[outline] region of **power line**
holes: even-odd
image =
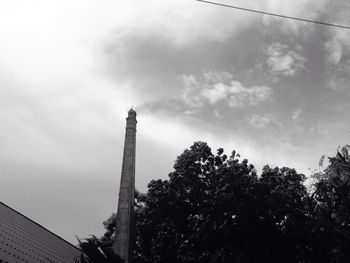
[[[256,10],[246,8],[230,5],[214,2],[203,0],[194,0],[196,1],[214,5],[230,8],[235,9],[241,10],[249,12],[257,13],[282,18],[294,20],[311,23],[323,25],[328,26],[337,27],[346,29],[350,29],[350,26],[346,26],[342,25],[329,23],[318,21],[289,16],[272,13]]]

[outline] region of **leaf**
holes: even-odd
[[[325,156],[326,155],[322,155],[319,161],[319,167],[322,167],[323,165],[324,160]]]

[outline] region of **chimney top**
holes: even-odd
[[[132,106],[128,112],[128,117],[136,117],[136,113],[133,109]]]

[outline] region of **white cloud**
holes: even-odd
[[[324,44],[326,52],[326,63],[328,71],[328,81],[327,86],[334,90],[348,90],[349,86],[350,70],[350,37],[349,30],[344,29],[340,28],[329,28],[328,35],[328,40]],[[334,0],[329,2],[328,9],[328,15],[330,21],[337,24],[350,25],[350,3],[347,1]]]
[[[328,52],[327,62],[335,65],[339,64],[342,58],[343,54],[343,45],[338,37],[340,36],[337,34],[335,34],[329,41],[325,43],[325,47]]]
[[[296,120],[300,118],[302,111],[299,107],[298,109],[293,112],[292,117],[293,120]]]
[[[269,67],[272,74],[276,76],[281,76],[290,77],[295,75],[299,71],[304,68],[305,58],[298,53],[301,48],[300,46],[294,50],[290,50],[287,45],[276,42],[268,46],[266,53],[267,55],[267,64]]]
[[[220,71],[205,71],[204,73],[203,71],[203,76],[206,81],[210,83],[220,83],[218,82],[225,83],[231,81],[234,77],[230,72],[224,71],[218,72]]]
[[[224,118],[223,117],[219,110],[215,109],[214,112],[213,111],[215,117],[220,119]]]
[[[336,70],[333,70],[336,72],[332,72],[327,84],[327,88],[328,87],[333,90],[338,91],[342,90],[343,91],[348,91],[349,89],[350,69],[350,67],[348,71],[344,70],[342,70],[342,67],[338,67],[340,68]]]
[[[342,29],[332,29],[331,32],[331,36],[329,40],[325,43],[325,48],[328,53],[327,60],[327,62],[331,65],[337,66],[338,65],[343,61],[341,60],[349,60],[350,52],[350,36],[346,30]],[[349,20],[348,24],[349,22],[350,24],[350,18]],[[349,11],[349,15],[350,17],[350,13]]]
[[[341,44],[340,42],[336,42],[339,44],[335,45],[340,49],[336,50],[333,44],[332,50],[328,50],[327,65],[327,74],[328,80],[326,84],[330,89],[335,90],[349,91],[350,67],[350,44],[348,43]],[[347,40],[350,42],[350,36]],[[345,45],[349,45],[348,47]]]
[[[338,65],[344,57],[350,55],[350,36],[348,30],[339,28],[329,28],[330,36],[329,40],[325,44],[325,49],[328,51],[327,62],[333,65]],[[339,24],[350,25],[350,3],[346,1],[333,0],[329,4],[328,8],[329,12],[328,13],[330,18],[334,23]]]
[[[249,123],[248,124],[255,128],[260,129],[262,129],[266,127],[270,124],[275,122],[271,116],[267,115],[259,115],[255,114],[253,115],[249,115],[245,116],[245,120]]]
[[[230,85],[226,85],[222,83],[218,83],[212,86],[207,87],[203,89],[201,93],[203,97],[208,100],[210,104],[214,104],[222,101],[227,104],[231,107],[237,107],[241,108],[247,105],[256,105],[265,101],[271,97],[272,93],[272,89],[268,87],[264,86],[256,86],[251,88],[247,88],[243,86],[240,82],[236,81],[231,81]]]
[[[201,107],[202,107],[203,104],[201,99],[198,94],[199,94],[199,90],[200,88],[196,78],[192,75],[183,75],[179,78],[183,81],[184,87],[181,94],[181,98],[184,103],[189,107],[193,109],[197,109]],[[192,110],[187,113],[191,112],[191,114],[195,112]]]
[[[249,97],[249,103],[252,105],[256,105],[269,99],[272,95],[272,89],[266,86],[256,86],[248,89]]]
[[[206,103],[213,105],[221,103],[233,108],[242,108],[246,106],[253,106],[266,101],[271,98],[273,92],[272,89],[266,86],[256,86],[249,88],[243,86],[240,82],[233,80],[233,76],[225,72],[222,74],[215,72],[216,73],[203,74],[203,78],[196,78],[192,75],[187,76],[185,75],[181,77],[184,84],[184,88],[181,96],[186,105],[196,108],[200,108]],[[222,82],[212,83],[218,80],[227,82],[227,84]]]
[[[214,104],[226,98],[232,93],[234,92],[234,86],[226,86],[225,84],[219,83],[211,87],[206,88],[201,92],[202,96],[208,100],[211,104]]]

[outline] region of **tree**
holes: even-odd
[[[78,237],[79,247],[82,252],[80,259],[75,260],[76,263],[122,263],[124,262],[114,251],[111,245],[112,243],[108,241],[107,242],[97,238],[96,236],[91,236],[81,241]]]
[[[335,263],[350,262],[350,158],[348,154],[349,145],[337,151],[336,156],[328,158],[329,164],[325,169],[314,174],[315,182],[311,191],[307,191],[304,182],[307,177],[286,166],[281,168],[265,166],[260,176],[257,176],[255,169],[246,159],[240,160],[240,156],[234,150],[228,158],[221,147],[215,155],[205,142],[195,142],[191,147],[178,156],[168,180],[153,180],[148,184],[148,193],[142,194],[136,191],[135,200],[135,220],[136,224],[134,258],[135,263],[162,262],[221,262],[248,263],[272,262],[309,263],[331,262]],[[103,223],[107,231],[100,241],[111,244],[115,230],[115,214]],[[319,163],[321,167],[324,160],[324,156]],[[96,245],[96,239],[92,243]]]
[[[215,155],[205,142],[195,142],[191,147],[178,156],[168,180],[153,180],[149,183],[147,194],[138,199],[138,205],[135,210],[136,230],[136,245],[134,256],[135,262],[309,262],[304,260],[311,256],[312,249],[308,235],[312,218],[309,212],[310,202],[308,194],[304,185],[305,176],[297,173],[294,169],[264,167],[261,177],[258,177],[253,166],[245,159],[241,161],[235,151],[228,157],[220,147]]]
[[[323,171],[318,173],[318,179],[315,183],[315,190],[313,194],[315,205],[314,211],[315,229],[314,231],[318,236],[317,240],[325,254],[324,258],[327,257],[329,262],[350,262],[350,253],[349,249],[350,245],[350,159],[348,153],[349,146],[348,145],[338,150],[335,157],[329,157],[329,164]]]
[[[104,227],[106,231],[102,237],[98,238],[95,236],[91,236],[82,240],[78,238],[79,245],[80,250],[81,248],[82,253],[79,259],[76,259],[75,263],[123,263],[124,261],[114,251],[112,247],[113,243],[116,224],[116,213],[113,213],[108,219],[103,222]]]

